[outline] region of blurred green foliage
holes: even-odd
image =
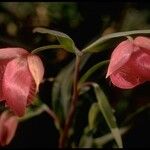
[[[28,19],[30,20],[30,23],[32,27],[41,26],[49,27],[51,24],[56,22],[61,24],[62,21],[66,20],[70,26],[72,28],[77,27],[82,19],[82,18],[79,11],[78,11],[76,3],[72,2],[68,3],[62,2],[30,2],[32,3],[26,2],[1,2],[0,5],[1,10],[3,10],[0,14],[0,24],[4,24],[3,23],[6,25],[7,31],[10,35],[14,35],[16,34],[15,31],[17,32],[17,28],[20,27],[16,25],[15,22],[14,18],[19,21],[20,25],[24,25],[24,21]],[[9,27],[11,24],[11,29],[9,29]]]

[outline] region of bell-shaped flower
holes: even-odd
[[[120,43],[114,50],[111,56],[110,63],[108,67],[108,69],[106,77],[110,76],[111,82],[116,86],[120,88],[126,89],[130,89],[133,88],[138,85],[150,80],[150,39],[146,37],[139,36],[133,40],[130,40],[128,39]]]
[[[0,116],[0,146],[4,146],[9,144],[15,135],[18,124],[18,120],[17,116],[13,115],[14,114],[7,112],[9,111],[5,111],[1,113]]]
[[[32,101],[35,95],[38,90],[39,84],[41,81],[43,77],[44,72],[44,68],[41,59],[36,55],[30,53],[24,49],[22,48],[3,48],[5,49],[0,49],[0,99],[1,101],[5,101],[6,106],[8,106],[15,114],[19,116],[23,116],[24,115],[26,106],[30,104]]]

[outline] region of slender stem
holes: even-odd
[[[34,111],[26,113],[23,117],[18,118],[19,121],[22,122],[26,121],[27,120],[37,116],[43,113],[45,111],[44,107],[46,107],[44,105],[46,104],[42,104],[41,106]]]
[[[63,49],[65,48],[61,45],[46,45],[48,46],[43,46],[35,49],[31,51],[33,52],[30,53],[34,54],[48,49],[58,49],[59,48]]]
[[[28,114],[23,117],[19,118],[19,120],[20,122],[25,121],[31,118],[39,115],[44,112],[47,112],[50,116],[51,117],[53,118],[55,123],[57,126],[57,128],[59,124],[60,126],[60,122],[58,118],[54,112],[45,104],[42,104],[36,111],[28,113]]]
[[[65,143],[67,139],[69,130],[72,124],[76,108],[78,100],[78,91],[77,87],[78,81],[79,68],[80,60],[80,56],[76,55],[76,59],[75,66],[74,75],[73,88],[73,92],[71,104],[70,108],[65,124],[64,129],[61,135],[60,134],[59,144],[59,148],[63,148],[65,145]]]
[[[84,87],[89,86],[93,86],[94,82],[90,81],[90,82],[81,83],[78,87],[78,90],[82,89]]]
[[[91,44],[83,49],[82,52],[83,54],[84,52],[84,54],[88,52],[92,52],[93,48],[94,50],[96,46],[97,47],[101,44],[105,42],[110,39],[115,38],[124,37],[124,36],[140,34],[150,34],[150,30],[134,30],[132,31],[120,32],[108,34],[101,37]]]
[[[139,108],[125,119],[123,123],[123,125],[128,123],[133,120],[133,118],[145,110],[149,108],[150,108],[150,103],[149,103],[144,106]]]
[[[44,109],[45,111],[46,112],[52,117],[54,121],[57,126],[57,128],[60,124],[60,120],[59,119],[53,111],[52,111],[46,104]]]

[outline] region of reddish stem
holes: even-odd
[[[65,145],[66,141],[68,137],[68,133],[73,121],[74,116],[78,100],[78,88],[77,90],[78,78],[79,71],[80,57],[78,56],[76,56],[75,68],[74,73],[73,88],[73,92],[71,104],[70,108],[65,124],[64,129],[61,135],[60,134],[59,144],[59,148],[63,148]]]

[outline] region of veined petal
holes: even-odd
[[[121,42],[115,49],[112,54],[108,68],[108,69],[107,73],[106,78],[112,74],[114,72],[124,65],[129,59],[133,51],[134,47],[133,43],[131,41],[127,40],[122,42]]]
[[[38,56],[34,55],[29,55],[27,58],[29,69],[31,73],[34,80],[35,80],[36,86],[36,93],[38,90],[39,85],[43,78],[44,72],[44,68],[43,64],[41,60]]]
[[[130,62],[129,64],[122,67],[116,71],[112,74],[110,76],[111,82],[116,86],[123,89],[130,89],[146,81],[142,79],[144,78],[140,78],[142,77],[134,70],[133,66],[130,65]]]
[[[29,106],[32,102],[36,94],[36,85],[34,79],[32,79],[32,84],[31,82],[29,94],[27,100],[27,106]]]
[[[24,115],[25,111],[25,108],[27,104],[27,100],[29,93],[32,81],[32,77],[30,72],[28,68],[27,61],[25,58],[17,58],[15,59],[14,59],[8,63],[5,70],[4,75],[2,82],[2,87],[3,95],[5,98],[7,105],[14,111],[16,115],[20,116]]]
[[[27,55],[29,52],[22,48],[3,48],[1,49],[0,50],[0,59],[6,59],[15,58],[20,56]]]
[[[135,45],[141,47],[139,48],[143,48],[143,52],[144,51],[149,54],[150,54],[150,38],[141,36],[138,36],[138,37],[134,39],[134,43]]]
[[[133,55],[135,58],[136,59],[132,58],[136,61],[134,61],[135,68],[137,71],[135,72],[139,72],[137,73],[141,75],[140,76],[146,80],[150,80],[150,55],[147,53],[145,53],[141,50],[142,51],[138,52],[134,55]]]

